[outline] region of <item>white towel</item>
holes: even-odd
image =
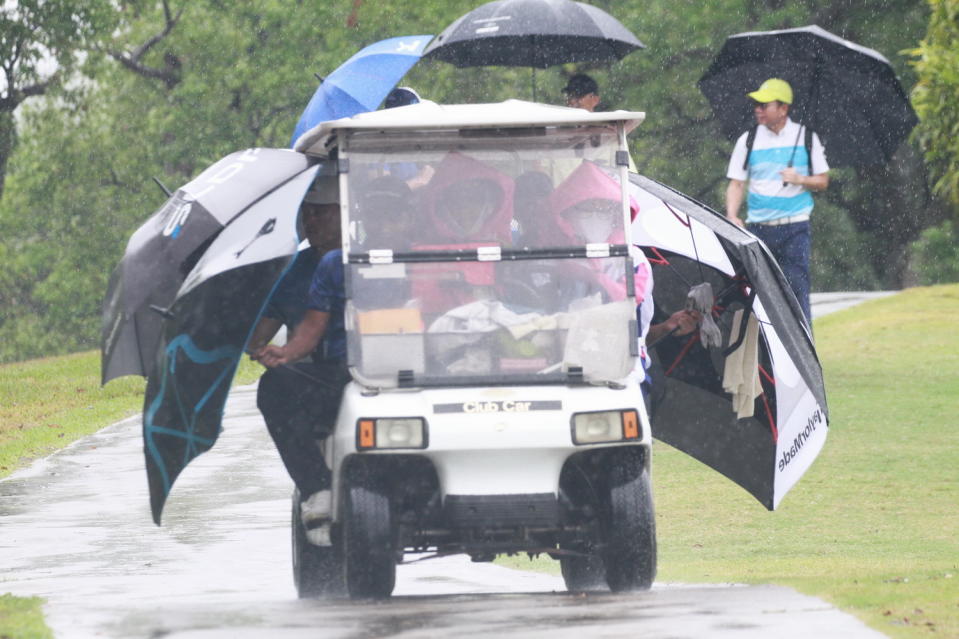
[[[704,347],[719,347],[722,342],[721,333],[712,316],[712,308],[714,304],[714,297],[710,283],[704,282],[692,287],[688,292],[685,309],[697,311],[701,315],[700,330],[700,341]]]
[[[759,327],[754,313],[749,313],[744,339],[738,348],[726,357],[723,379],[723,389],[732,395],[732,403],[738,419],[752,417],[754,413],[754,401],[762,392],[758,366]],[[730,345],[739,337],[743,310],[737,310],[734,315],[730,335]]]

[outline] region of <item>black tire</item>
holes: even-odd
[[[602,556],[598,554],[589,554],[584,556],[565,556],[560,558],[561,572],[568,592],[594,592],[607,590],[606,569]]]
[[[343,522],[344,564],[347,588],[351,598],[388,598],[395,585],[396,561],[389,498],[377,490],[361,486],[352,486],[347,489],[345,516]]]
[[[614,465],[610,473],[609,494],[609,505],[605,530],[606,542],[604,556],[607,583],[613,592],[650,589],[656,574],[656,541],[654,512],[650,478],[647,470],[639,459],[633,462]]]
[[[300,599],[343,596],[346,591],[339,550],[335,545],[327,547],[313,545],[308,541],[303,523],[300,516],[300,494],[295,490],[292,502],[292,558],[294,581]]]
[[[581,526],[583,530],[580,539],[561,544],[561,549],[582,554],[576,555],[559,555],[560,568],[567,590],[571,592],[587,592],[608,591],[604,561],[600,549],[602,545],[602,525],[596,518],[595,513],[602,512],[602,495],[595,492],[594,479],[590,474],[588,468],[581,466],[578,461],[570,461],[563,469],[560,480],[563,502],[568,503],[572,509],[567,515],[569,523]],[[588,512],[593,513],[590,517],[584,514]]]

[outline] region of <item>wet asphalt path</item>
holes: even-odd
[[[162,527],[154,527],[150,518],[138,418],[118,423],[0,482],[0,592],[46,597],[46,617],[57,638],[116,637],[226,638],[231,637],[443,637],[454,636],[573,637],[771,637],[882,637],[856,620],[817,599],[775,586],[754,587],[656,584],[650,592],[624,595],[567,595],[559,577],[511,570],[455,557],[400,566],[395,597],[388,602],[322,602],[297,600],[291,577],[289,533],[290,484],[256,410],[253,386],[235,390],[227,406],[226,429],[214,450],[195,461],[180,478],[168,502]],[[846,295],[828,301],[831,310],[857,301]],[[821,299],[814,301],[814,309],[822,310]]]

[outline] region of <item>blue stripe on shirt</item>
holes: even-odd
[[[793,216],[811,212],[813,205],[812,195],[807,191],[791,197],[765,196],[750,192],[748,195],[749,221],[765,221],[778,217]]]
[[[770,179],[779,178],[779,172],[787,165],[792,155],[792,165],[801,175],[808,175],[809,157],[804,146],[795,147],[795,154],[793,155],[793,147],[783,147],[768,149],[753,150],[749,159],[751,179]]]

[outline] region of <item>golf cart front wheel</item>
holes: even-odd
[[[650,589],[656,573],[656,540],[653,504],[649,473],[646,468],[624,463],[613,468],[610,474],[608,519],[606,530],[606,545],[604,556],[607,583],[613,592]]]
[[[343,530],[345,572],[348,591],[352,598],[386,598],[390,596],[395,584],[396,565],[389,498],[374,488],[362,486],[350,486],[346,492],[347,499]]]

